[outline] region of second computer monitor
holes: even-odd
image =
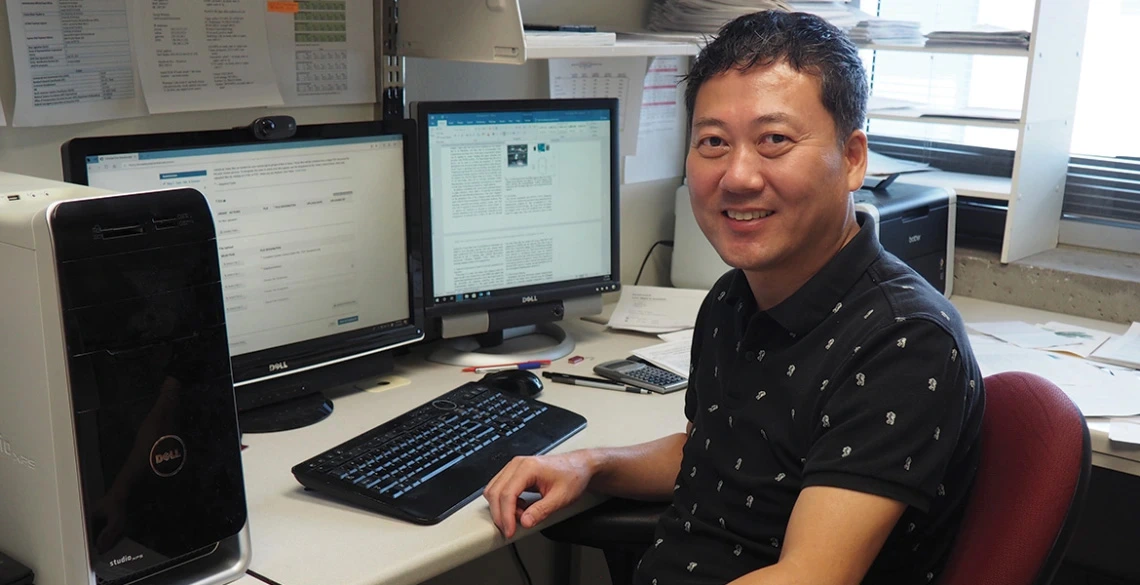
[[[425,309],[429,325],[439,337],[458,340],[432,355],[439,361],[471,365],[560,357],[573,350],[573,340],[551,322],[601,311],[601,294],[619,289],[618,174],[618,108],[617,99],[570,99],[451,102],[422,102],[415,105],[424,172],[425,262]],[[530,334],[536,325],[546,337]]]

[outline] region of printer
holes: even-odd
[[[213,585],[238,580],[249,563],[250,547],[241,459],[214,224],[208,203],[192,188],[124,194],[0,172],[0,345],[0,549],[31,568],[40,582],[53,585],[178,584]]]
[[[953,189],[905,184],[895,180],[888,188],[872,190],[862,189],[853,193],[857,213],[865,213],[876,225],[876,231],[883,248],[905,262],[948,298],[952,294],[954,241],[956,212],[956,196]],[[687,185],[682,185],[677,192],[675,204],[675,226],[671,273],[672,286],[683,288],[709,289],[728,268],[702,233],[693,215]]]

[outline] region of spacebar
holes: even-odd
[[[425,482],[463,460],[466,457],[460,455],[449,462],[437,468],[419,479],[421,483]]]

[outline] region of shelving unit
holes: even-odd
[[[458,2],[446,0],[412,0],[400,3],[398,51],[403,56],[489,63],[521,64],[535,59],[687,55],[696,55],[700,47],[691,42],[620,38],[612,45],[550,46],[527,46],[518,0],[489,0],[474,2]]]
[[[868,118],[912,123],[975,126],[1007,129],[1019,133],[1011,177],[980,176],[949,172],[929,172],[904,176],[901,182],[953,187],[959,195],[1009,202],[1000,261],[1014,261],[1055,247],[1057,242],[1080,72],[1080,60],[1089,0],[1036,0],[1029,48],[970,46],[922,46],[906,44],[872,43],[860,45],[864,50],[1013,57],[1026,59],[1027,75],[1022,95],[1021,119],[1013,120],[911,115],[886,111],[871,113]],[[420,57],[472,62],[521,64],[538,59],[678,55],[696,55],[707,35],[678,33],[649,33],[620,36],[613,46],[536,47],[527,45],[518,0],[484,0],[467,3],[455,0],[400,0],[397,52],[401,57]]]
[[[869,118],[918,123],[981,126],[1017,130],[1018,137],[1011,178],[936,171],[904,175],[898,182],[953,187],[958,195],[1008,201],[1008,205],[1001,257],[1002,262],[1011,262],[1055,247],[1057,243],[1080,73],[1080,53],[1083,47],[1089,0],[1036,0],[1029,48],[920,46],[888,44],[867,44],[860,47],[868,50],[1024,57],[1028,60],[1020,120],[985,120],[936,116],[918,117],[881,112],[870,114]]]

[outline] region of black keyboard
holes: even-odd
[[[292,473],[303,486],[383,514],[421,524],[436,524],[478,496],[489,481],[514,456],[544,454],[587,426],[585,417],[564,409],[502,392],[480,383],[468,383],[293,467]]]

